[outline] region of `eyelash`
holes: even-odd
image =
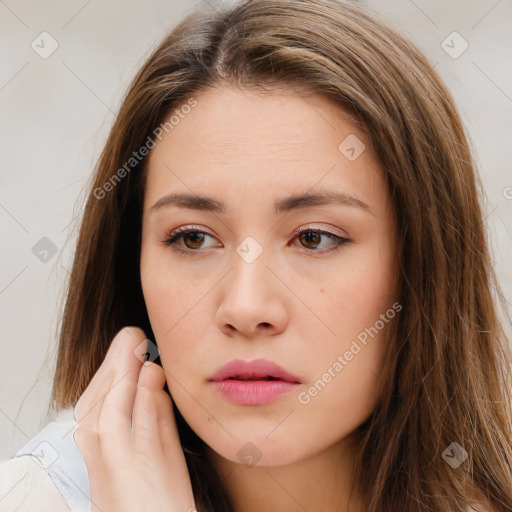
[[[181,255],[197,253],[200,252],[200,249],[183,249],[176,246],[176,242],[184,237],[185,235],[193,233],[202,233],[214,238],[213,236],[203,231],[186,227],[182,227],[170,232],[161,242],[167,246],[173,246],[172,250]],[[329,253],[341,249],[341,247],[348,243],[352,242],[352,240],[344,237],[341,237],[330,232],[318,229],[305,228],[307,229],[297,229],[294,233],[294,239],[303,233],[307,233],[309,232],[321,234],[326,236],[335,242],[335,246],[330,249],[319,250],[302,247],[302,251],[310,253]]]

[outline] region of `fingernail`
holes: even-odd
[[[148,360],[144,362],[144,366],[150,366],[152,364],[151,361]]]

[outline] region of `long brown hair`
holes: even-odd
[[[495,511],[512,510],[511,366],[509,349],[497,306],[507,308],[495,276],[484,229],[481,205],[484,197],[465,131],[450,94],[427,59],[408,41],[372,13],[346,0],[248,0],[214,10],[203,4],[178,24],[151,54],[130,85],[93,176],[83,216],[60,325],[59,349],[51,405],[57,409],[75,404],[100,365],[115,334],[125,325],[139,325],[150,339],[154,339],[141,290],[139,264],[142,201],[145,159],[126,165],[169,114],[208,87],[229,85],[258,91],[275,86],[288,87],[299,94],[324,93],[350,111],[362,127],[380,161],[393,202],[399,233],[402,311],[389,338],[383,377],[387,391],[371,417],[358,429],[360,444],[355,466],[355,480],[365,499],[368,512],[466,511],[472,496],[481,495]],[[233,510],[219,480],[204,456],[204,446],[175,409],[199,512]],[[467,459],[456,469],[443,460],[444,449],[457,450],[456,442],[467,452]]]

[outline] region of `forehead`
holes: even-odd
[[[362,193],[363,184],[367,194],[381,185],[379,167],[363,132],[352,119],[350,114],[334,101],[323,95],[303,95],[292,90],[280,89],[264,94],[226,87],[217,87],[202,92],[193,98],[196,103],[194,107],[180,112],[173,109],[179,120],[162,138],[151,152],[147,164],[146,199],[155,199],[174,187],[182,191],[201,188],[203,192],[213,189],[236,190],[239,198],[265,188],[269,194],[284,189],[298,188],[303,190],[321,182],[322,187],[343,188],[348,193]],[[344,140],[353,140],[365,149],[359,157],[351,161],[339,149]]]
[[[350,114],[339,105],[324,95],[299,93],[291,89],[276,89],[272,92],[260,93],[227,87],[217,87],[206,90],[194,97],[196,105],[178,118],[174,116],[178,123],[164,137],[164,144],[159,144],[153,153],[154,157],[174,146],[174,150],[183,144],[190,145],[191,137],[199,155],[208,152],[210,158],[233,156],[237,158],[247,158],[251,157],[270,158],[269,151],[277,150],[277,156],[292,158],[308,155],[313,157],[319,147],[332,143],[337,147],[337,140],[344,132],[349,133],[358,132],[360,136],[364,136],[355,125]]]

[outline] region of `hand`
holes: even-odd
[[[171,398],[163,389],[166,380],[164,370],[156,364],[148,361],[145,365],[133,352],[146,338],[142,329],[127,326],[116,335],[103,362],[74,408],[74,417],[78,424],[74,434],[75,441],[84,459],[88,472],[91,494],[91,512],[141,512],[145,511],[186,512],[195,511],[191,482],[175,422]]]

